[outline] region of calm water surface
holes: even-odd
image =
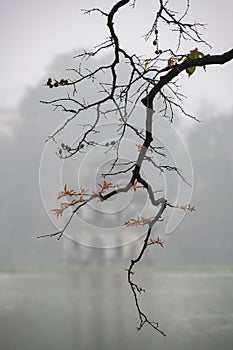
[[[228,350],[233,348],[233,273],[227,273],[173,273],[137,273],[137,282],[146,288],[146,292],[140,299],[144,309],[153,321],[159,321],[161,327],[167,334],[166,339],[146,326],[139,334],[135,329],[138,323],[136,311],[126,279],[126,274],[119,269],[119,273],[107,271],[64,273],[0,273],[0,350],[57,350],[122,349],[153,349],[166,350],[195,349]]]

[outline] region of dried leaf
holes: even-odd
[[[98,184],[98,185],[101,189],[101,193],[110,188],[114,188],[118,187],[117,185],[113,185],[113,183],[108,183],[106,182],[108,181],[104,180],[103,184]]]
[[[64,185],[64,186],[63,190],[59,193],[57,199],[59,199],[66,196],[76,196],[78,195],[73,189],[69,190],[67,190],[67,185]]]
[[[156,239],[150,239],[150,242],[147,244],[150,245],[156,244],[162,246],[160,247],[164,247],[164,242],[162,241],[161,240],[158,236]]]
[[[144,69],[146,69],[148,67],[149,61],[150,60],[145,60],[144,63]]]
[[[129,220],[124,223],[124,226],[129,227],[137,226],[141,225],[143,226],[150,223],[151,219],[150,218],[146,218],[142,216],[140,217],[136,218],[138,219],[133,219]]]
[[[57,218],[60,216],[62,216],[64,209],[60,208],[61,209],[51,209],[51,211],[53,211]]]
[[[168,59],[168,65],[169,67],[173,66],[177,63],[176,59],[172,56]]]

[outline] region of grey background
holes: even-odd
[[[1,49],[0,80],[0,316],[0,348],[4,350],[59,349],[134,349],[148,348],[171,349],[232,349],[232,268],[233,264],[232,211],[232,179],[233,175],[232,142],[233,125],[232,85],[233,63],[219,67],[209,67],[206,74],[200,68],[190,80],[185,74],[181,79],[184,93],[188,96],[185,105],[188,111],[197,115],[203,122],[198,124],[177,115],[174,124],[188,148],[193,165],[194,177],[192,204],[196,205],[197,211],[191,215],[186,215],[179,226],[169,235],[160,228],[158,232],[165,244],[165,248],[155,247],[148,251],[143,264],[136,271],[137,282],[146,288],[146,294],[140,298],[143,308],[153,320],[160,322],[160,326],[169,335],[165,339],[145,328],[141,333],[137,334],[138,319],[126,278],[125,268],[129,260],[136,255],[143,238],[121,249],[98,249],[85,247],[65,237],[60,241],[53,239],[36,239],[39,233],[52,232],[56,229],[43,205],[39,180],[41,159],[45,145],[44,140],[64,119],[63,115],[39,104],[39,99],[50,98],[51,94],[43,85],[49,75],[59,76],[68,67],[74,65],[73,55],[83,48],[89,48],[104,40],[107,34],[103,18],[95,15],[86,17],[80,13],[80,8],[96,6],[96,1],[34,1],[30,0],[12,1],[0,0],[0,37]],[[232,1],[226,0],[220,2],[192,0],[190,18],[207,23],[206,38],[213,47],[210,53],[220,53],[230,49],[232,32]],[[138,0],[135,12],[130,9],[119,12],[117,28],[122,38],[122,45],[147,56],[153,55],[153,48],[150,41],[145,43],[142,36],[149,28],[154,15],[150,5],[156,10],[157,2]],[[90,236],[97,246],[103,243],[102,227],[110,224],[100,216],[95,216],[96,230],[90,229],[90,225],[77,226],[77,238]],[[47,189],[47,207],[53,208],[57,193],[61,189],[56,178],[45,167],[43,189]],[[55,155],[56,148],[53,144],[48,154],[48,160],[56,172],[60,165]],[[102,0],[97,3],[107,11],[114,2]],[[164,35],[164,48],[174,45],[172,39]],[[136,230],[127,230],[125,234],[134,237],[138,235]],[[181,49],[186,52],[194,48],[188,44]],[[168,137],[172,135],[171,126],[167,123]],[[123,217],[111,222],[121,225]],[[177,9],[182,5],[182,1],[175,1]],[[74,176],[79,165],[78,158],[74,170]],[[207,48],[197,47],[207,54]]]

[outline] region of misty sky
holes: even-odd
[[[0,25],[1,58],[0,73],[0,110],[4,108],[15,109],[27,88],[38,83],[44,75],[51,61],[59,54],[83,47],[91,47],[105,40],[108,34],[104,24],[104,18],[95,14],[91,16],[84,16],[80,8],[89,8],[96,6],[96,2],[91,0],[79,1],[74,0],[62,1],[51,0],[47,1],[24,0],[20,1],[12,0],[1,0]],[[209,24],[204,35],[213,48],[211,53],[222,53],[230,48],[233,29],[232,15],[233,5],[231,0],[214,1],[210,0],[196,0],[191,2],[190,19]],[[205,99],[214,104],[215,108],[224,110],[226,112],[232,109],[231,81],[227,78],[233,73],[233,66],[229,64],[219,69],[208,68],[208,74],[201,72],[192,78],[192,87],[188,88],[187,95],[192,97],[192,111],[198,112],[201,100]],[[157,0],[146,0],[151,6],[145,7],[145,1],[138,0],[136,10],[127,9],[118,13],[119,24],[117,28],[121,36],[121,42],[124,47],[128,46],[132,50],[147,55],[153,55],[153,48],[150,42],[145,43],[142,36],[149,28],[150,24],[154,17],[151,8],[156,10]],[[107,10],[114,1],[102,1],[97,2]],[[215,103],[217,97],[225,102],[221,107]],[[197,89],[197,84],[201,84],[201,90],[196,93],[192,90]],[[169,41],[166,37],[163,45],[169,47]],[[208,52],[208,48],[201,47],[204,52]],[[221,85],[221,96],[219,96],[219,85]],[[186,1],[177,1],[180,5]],[[129,26],[129,15],[132,21]],[[188,46],[188,50],[193,48]]]
[[[34,226],[40,230],[40,223],[38,219],[43,212],[42,202],[40,197],[38,179],[38,166],[44,145],[43,141],[49,133],[51,125],[47,127],[45,113],[39,103],[44,91],[43,83],[54,65],[56,73],[59,65],[56,61],[62,54],[65,61],[76,49],[90,48],[106,39],[108,32],[104,25],[104,18],[97,15],[84,16],[79,9],[96,6],[95,1],[58,1],[52,0],[31,1],[33,0],[11,1],[1,0],[0,22],[1,61],[0,70],[0,135],[1,149],[4,159],[3,165],[5,169],[1,174],[1,181],[4,185],[0,193],[5,196],[8,210],[4,207],[4,236],[13,240],[16,229],[16,222],[21,222],[21,231],[23,229],[27,211],[21,204],[27,199],[26,206],[31,207],[32,197],[40,209],[39,214],[32,214],[29,218],[26,225]],[[231,62],[221,67],[207,67],[207,73],[200,69],[190,79],[185,75],[180,79],[184,87],[183,91],[188,97],[186,105],[189,113],[200,113],[200,118],[209,122],[213,118],[232,115],[233,106],[231,77],[233,76],[233,63]],[[230,0],[224,0],[220,2],[193,0],[189,18],[200,22],[207,23],[206,40],[213,46],[211,53],[221,53],[230,49],[232,44],[231,35],[233,31],[232,15],[233,5]],[[118,20],[117,29],[120,34],[123,47],[129,47],[131,54],[135,52],[149,56],[153,55],[154,49],[150,41],[146,43],[142,37],[149,29],[154,17],[149,6],[145,8],[145,0],[137,0],[137,5],[134,11],[128,8],[118,13]],[[12,187],[12,195],[20,188],[21,194],[15,203],[21,209],[16,212],[13,222],[10,219],[11,202],[8,196],[7,187]],[[199,159],[195,152],[195,138],[193,138],[191,148],[193,159],[200,165],[208,167],[201,157],[201,147],[208,150],[209,144],[199,142]],[[104,10],[108,10],[115,1],[100,0],[98,4],[103,4]],[[169,38],[164,36],[164,49],[172,45]],[[208,176],[212,176],[207,172],[202,175],[205,179],[203,187],[208,181]],[[200,135],[204,140],[206,129],[203,124]],[[157,1],[147,0],[156,11]],[[223,156],[227,158],[227,151],[231,147],[228,142]],[[224,121],[225,128],[230,132],[232,126]],[[25,190],[28,185],[27,181],[31,181],[32,191]],[[209,53],[208,47],[197,47],[204,52]],[[194,49],[187,43],[184,50]],[[223,137],[224,133],[220,130],[216,135]],[[215,134],[213,130],[211,139],[214,143]],[[30,179],[24,178],[25,173],[30,174]],[[17,169],[17,182],[13,177]],[[50,241],[47,245],[51,248],[54,243]],[[227,195],[229,191],[225,188],[223,193]],[[217,146],[213,143],[214,149],[216,153]],[[45,247],[48,242],[39,244]],[[196,219],[192,219],[194,227]],[[205,153],[207,159],[210,153]],[[23,196],[26,191],[26,199]]]

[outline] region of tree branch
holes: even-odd
[[[55,237],[61,238],[75,214],[89,202],[97,198],[103,202],[118,194],[124,194],[132,189],[136,190],[137,182],[141,184],[150,200],[150,204],[156,212],[152,219],[145,219],[142,223],[138,220],[139,224],[148,225],[148,229],[142,246],[136,259],[132,260],[127,271],[128,282],[131,288],[139,318],[139,325],[138,330],[142,329],[143,325],[148,324],[162,335],[166,335],[159,327],[158,323],[150,321],[140,306],[137,293],[141,293],[144,289],[138,286],[133,280],[134,273],[133,269],[137,263],[141,261],[148,246],[155,243],[161,244],[161,241],[149,241],[154,225],[159,221],[167,206],[193,211],[195,207],[169,204],[168,199],[163,197],[156,199],[152,184],[145,180],[141,174],[143,162],[148,161],[149,165],[155,167],[161,171],[175,171],[188,185],[188,182],[177,167],[169,165],[157,165],[152,158],[147,156],[147,152],[153,151],[159,156],[166,156],[166,153],[153,146],[153,122],[156,117],[153,104],[158,93],[162,97],[164,105],[162,109],[163,117],[170,113],[172,123],[174,115],[173,108],[177,108],[186,116],[193,117],[186,113],[181,105],[183,95],[179,92],[177,83],[172,80],[185,70],[194,67],[204,67],[210,65],[222,65],[233,59],[233,49],[220,55],[208,55],[198,58],[191,58],[186,55],[181,55],[183,59],[182,63],[177,63],[179,55],[174,54],[172,48],[161,50],[159,44],[159,32],[161,24],[165,24],[170,30],[178,32],[178,49],[182,40],[189,40],[193,43],[199,43],[209,45],[202,39],[202,35],[199,30],[205,26],[200,23],[184,21],[190,7],[190,0],[187,1],[183,14],[180,16],[168,7],[168,1],[158,0],[158,10],[155,15],[155,19],[150,30],[145,37],[146,41],[153,35],[153,44],[156,50],[154,57],[146,59],[138,54],[131,54],[121,47],[119,38],[115,30],[114,24],[115,16],[121,8],[130,3],[133,9],[136,5],[136,0],[121,0],[116,2],[108,13],[98,8],[94,8],[90,10],[83,10],[85,14],[98,13],[106,18],[106,25],[111,36],[100,45],[96,46],[92,52],[84,52],[76,57],[86,62],[106,50],[112,49],[113,58],[109,64],[97,66],[97,68],[83,68],[81,61],[77,69],[72,69],[75,79],[62,80],[53,80],[49,78],[46,85],[51,88],[66,85],[73,85],[73,97],[61,98],[42,103],[49,104],[71,115],[58,130],[48,138],[53,140],[69,123],[84,112],[94,107],[97,116],[91,125],[83,122],[82,126],[87,129],[77,147],[72,148],[62,143],[59,152],[60,158],[68,158],[78,153],[82,147],[95,146],[99,144],[94,137],[102,115],[106,118],[112,111],[116,112],[119,121],[118,138],[114,145],[115,157],[110,170],[104,177],[116,175],[132,171],[131,178],[124,187],[112,186],[106,186],[105,190],[82,194],[78,200],[70,203],[62,203],[63,207],[59,209],[54,209],[57,217],[62,214],[63,210],[72,206],[73,210],[63,229],[54,233],[38,236],[42,237]],[[114,167],[119,165],[121,141],[126,137],[126,130],[133,131],[142,143],[139,148],[139,153],[136,158],[128,162],[125,170],[113,171]],[[82,91],[83,83],[91,81],[96,81],[101,75],[110,72],[110,79],[106,82],[101,80],[98,85],[105,96],[96,100],[86,102],[86,98],[79,96],[76,89],[77,84]],[[131,119],[136,106],[140,100],[145,107],[145,121],[143,130],[139,130]],[[163,67],[167,54],[172,54],[173,63]],[[126,75],[124,71],[121,77],[119,66],[122,62],[128,70]],[[113,108],[103,109],[109,102]],[[73,189],[69,194],[74,195]],[[163,90],[164,86],[169,88]],[[167,94],[167,89],[171,95]]]
[[[221,65],[226,63],[233,59],[233,49],[230,50],[220,55],[207,55],[202,58],[190,59],[185,60],[185,61],[180,64],[177,64],[171,67],[171,69],[166,75],[162,76],[161,76],[159,81],[141,101],[142,101],[143,105],[149,108],[153,108],[153,101],[158,92],[166,85],[170,82],[182,72],[188,68],[195,66],[203,67],[209,65]]]

